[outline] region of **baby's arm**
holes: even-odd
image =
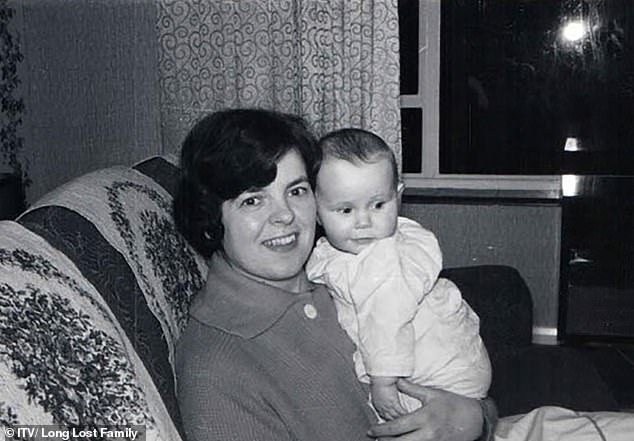
[[[402,406],[399,397],[397,386],[398,377],[382,376],[370,376],[370,385],[371,397],[374,408],[383,419],[388,421],[399,417],[406,414],[406,410]]]
[[[395,243],[400,261],[400,270],[404,283],[408,285],[408,289],[417,293],[419,302],[433,287],[442,268],[442,253],[436,236],[430,231],[425,229],[418,223],[410,219],[400,217],[398,223],[398,230]]]

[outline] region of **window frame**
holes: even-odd
[[[403,173],[403,178],[407,187],[417,193],[424,192],[424,189],[483,190],[483,195],[493,190],[496,197],[503,191],[510,197],[538,197],[548,199],[559,199],[562,195],[562,175],[488,175],[464,174],[444,174],[439,171],[440,99],[440,46],[441,0],[418,0],[419,6],[418,94],[414,95],[400,95],[400,108],[420,108],[422,115],[421,173]]]

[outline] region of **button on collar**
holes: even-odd
[[[314,305],[310,304],[306,304],[305,306],[304,304],[304,313],[308,319],[315,319],[317,316],[317,311]]]

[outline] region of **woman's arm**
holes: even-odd
[[[488,441],[492,440],[497,417],[497,413],[493,401],[489,399],[483,400],[474,399],[444,391],[416,385],[404,380],[399,380],[398,387],[402,392],[420,400],[423,404],[421,408],[407,415],[385,423],[372,426],[367,435],[383,439],[393,438],[405,441],[473,441],[477,440]]]
[[[208,389],[203,387],[205,380],[197,385],[191,381],[184,385],[179,385],[179,404],[187,441],[240,441],[252,439],[290,441],[291,437],[281,418],[268,406],[259,401],[254,393],[242,385],[236,387],[229,378],[225,386]]]
[[[290,436],[287,429],[278,415],[268,406],[260,401],[258,397],[242,382],[236,382],[229,376],[211,379],[219,374],[211,369],[209,372],[199,372],[190,382],[186,375],[180,377],[178,394],[180,410],[187,441],[241,441],[251,439],[290,441]],[[205,387],[211,383],[214,387]]]

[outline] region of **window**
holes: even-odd
[[[630,0],[478,0],[400,0],[403,151],[404,172],[408,186],[545,190],[559,192],[562,174],[632,174],[634,170],[634,126],[628,120],[634,108],[634,5]],[[417,41],[417,54],[410,48]],[[418,17],[418,23],[413,23],[412,17]]]

